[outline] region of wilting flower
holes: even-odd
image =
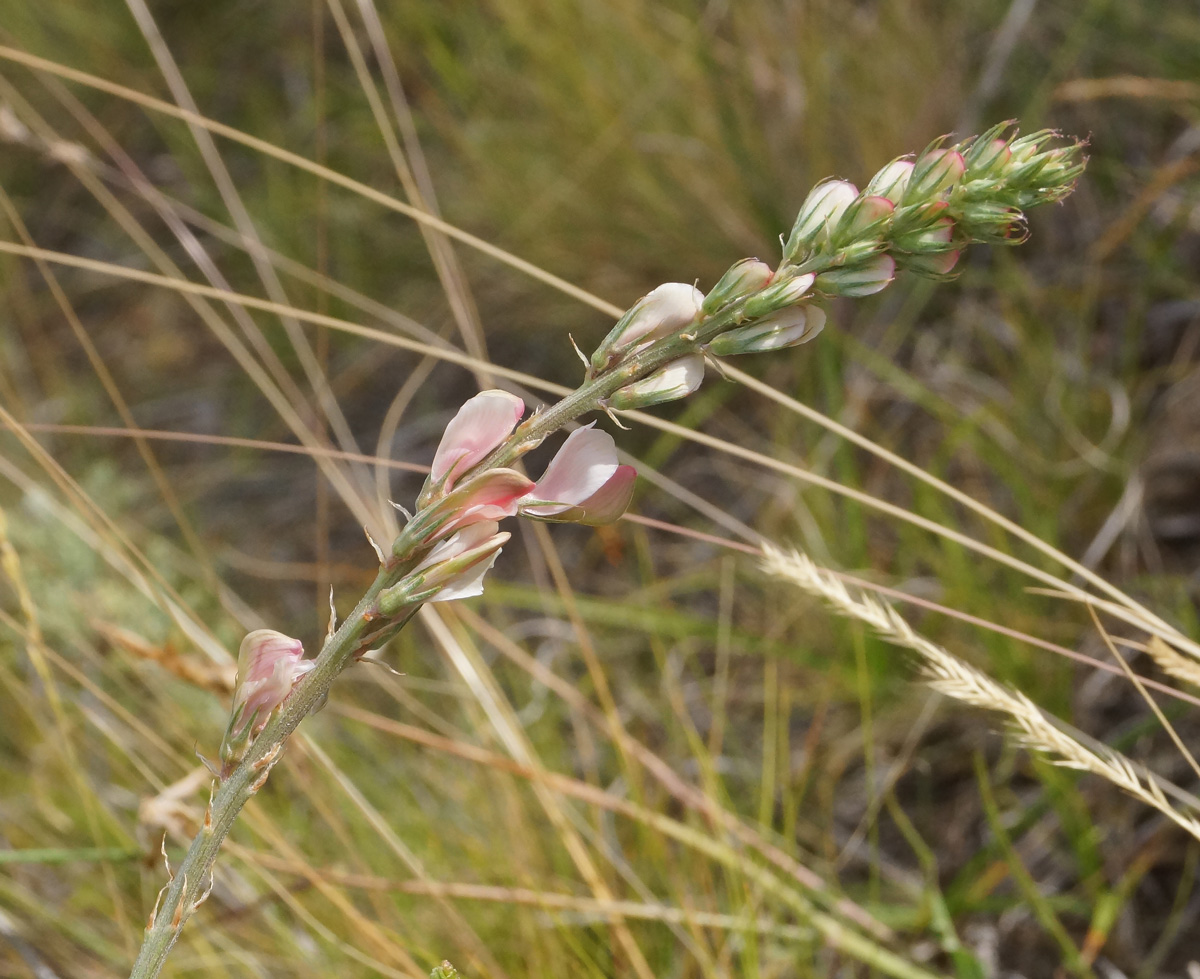
[[[430,478],[431,485],[440,486],[448,492],[461,475],[476,465],[508,438],[524,413],[525,403],[519,398],[502,390],[489,390],[480,393],[466,402],[447,426],[432,463]]]
[[[686,328],[696,322],[701,313],[704,296],[694,286],[683,283],[665,283],[652,290],[625,313],[592,356],[591,363],[595,370],[604,370],[623,351],[640,342],[655,340]]]
[[[696,391],[702,382],[704,374],[703,356],[696,354],[688,355],[671,362],[650,376],[620,389],[609,398],[610,406],[619,409],[637,409],[685,397]]]
[[[404,607],[426,602],[440,602],[482,595],[484,575],[494,564],[510,534],[498,531],[498,522],[485,520],[470,525],[436,544],[419,564],[395,585],[383,591],[378,598],[380,612],[387,616],[397,615]]]
[[[703,311],[710,314],[718,310],[730,302],[763,289],[769,284],[774,274],[769,265],[756,259],[745,259],[731,266],[703,300]]]
[[[709,349],[715,356],[726,356],[763,352],[794,346],[812,339],[823,329],[826,319],[825,313],[820,307],[809,305],[786,308],[746,326],[731,330],[716,337],[709,345]]]
[[[238,659],[238,684],[235,692],[232,711],[234,722],[232,729],[235,734],[254,718],[253,727],[260,730],[270,713],[286,699],[294,683],[315,667],[315,661],[302,659],[304,650],[301,642],[270,629],[260,629],[249,633],[241,643]]]
[[[614,440],[608,433],[595,429],[593,423],[572,432],[549,464],[543,476],[520,503],[520,514],[537,519],[598,525],[614,521],[625,511],[632,496],[636,475],[635,467],[618,464]]]
[[[818,276],[816,282],[816,289],[829,294],[850,297],[863,297],[880,291],[888,285],[894,278],[896,262],[890,255],[882,255],[860,265],[836,269]]]

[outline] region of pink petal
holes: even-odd
[[[602,488],[611,478],[618,468],[614,439],[605,432],[595,429],[594,422],[572,433],[551,461],[542,477],[529,493],[523,511],[534,516],[551,516],[582,503]],[[529,505],[534,501],[547,501],[548,505]]]
[[[613,474],[598,491],[579,505],[580,515],[572,521],[593,526],[612,523],[621,517],[627,509],[632,498],[638,471],[632,466],[620,465]]]
[[[500,390],[489,390],[480,393],[466,402],[447,426],[432,463],[431,476],[434,483],[445,481],[445,488],[449,490],[459,476],[480,462],[509,436],[524,413],[525,405],[520,398]]]
[[[294,684],[317,664],[312,660],[301,660],[304,650],[300,641],[271,630],[254,630],[245,637],[239,650],[238,665],[238,684],[234,697],[233,711],[236,716],[240,710],[240,720],[233,734],[239,733],[256,711],[255,730],[260,729],[265,724],[267,716],[286,699]]]
[[[448,521],[438,529],[439,534],[445,534],[484,520],[497,521],[516,514],[518,500],[528,494],[535,484],[521,473],[508,469],[496,469],[482,475],[474,480],[465,498],[457,502],[455,511]]]

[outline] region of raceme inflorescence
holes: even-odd
[[[706,365],[724,357],[775,351],[810,341],[826,324],[825,303],[833,297],[864,297],[884,289],[901,269],[936,280],[950,277],[970,243],[1018,243],[1026,239],[1025,209],[1065,198],[1085,165],[1081,145],[1046,130],[1022,137],[1003,124],[950,147],[941,139],[913,158],[896,159],[875,174],[863,189],[843,180],[824,180],[804,200],[775,267],[751,257],[735,263],[706,294],[683,282],[663,284],[632,305],[585,361],[584,381],[561,401],[529,413],[521,398],[501,390],[484,391],[464,403],[445,430],[413,512],[389,548],[373,543],[380,563],[378,574],[349,617],[328,635],[317,658],[304,660],[301,642],[268,629],[248,634],[238,657],[239,679],[220,755],[219,779],[201,829],[156,903],[132,977],[157,976],[185,921],[208,896],[218,849],[244,804],[265,782],[287,739],[305,716],[320,706],[339,672],[384,644],[425,604],[480,595],[485,577],[509,537],[501,522],[513,518],[598,525],[618,520],[630,503],[636,478],[634,467],[619,464],[614,439],[591,423],[571,431],[538,481],[516,468],[524,455],[583,415],[638,409],[686,397],[702,385]]]

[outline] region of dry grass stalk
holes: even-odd
[[[1048,757],[1054,764],[1099,775],[1164,815],[1194,837],[1200,840],[1200,820],[1174,807],[1156,781],[1140,773],[1130,759],[1106,747],[1089,748],[1058,728],[1025,694],[1002,685],[916,632],[893,608],[865,594],[854,595],[843,583],[804,554],[783,551],[768,544],[763,546],[763,570],[826,602],[840,613],[870,625],[882,638],[915,651],[921,658],[924,673],[930,685],[940,693],[976,707],[1003,713],[1017,726],[1023,745]]]

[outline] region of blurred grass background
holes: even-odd
[[[758,573],[754,561],[720,545],[628,522],[609,530],[520,528],[482,597],[409,629],[380,656],[405,676],[361,666],[345,675],[232,834],[210,900],[186,928],[169,974],[419,976],[447,957],[467,976],[844,976],[873,974],[820,923],[849,919],[923,976],[1191,976],[1200,955],[1199,845],[1113,788],[1031,759],[981,716],[944,704],[920,685],[906,656]],[[1193,2],[651,2],[631,0],[267,4],[154,3],[149,12],[200,113],[441,214],[448,221],[622,307],[665,279],[711,284],[738,257],[771,259],[808,187],[831,173],[861,182],[893,156],[1009,118],[1090,138],[1091,165],[1074,197],[1034,214],[1027,246],[970,252],[953,284],[901,280],[877,298],[838,305],[817,343],[737,365],[915,462],[1099,570],[1194,636],[1200,565],[1200,13]],[[319,645],[330,589],[345,612],[374,571],[357,516],[308,457],[226,441],[297,442],[279,413],[180,292],[0,254],[0,502],[4,515],[0,655],[0,972],[14,976],[122,976],[164,875],[158,841],[177,854],[201,817],[209,784],[193,753],[215,754],[227,704],[231,651],[245,630],[265,624]],[[472,249],[424,235],[410,219],[224,138],[218,152],[293,305],[402,334],[416,325],[501,366],[569,385],[579,376],[568,333],[587,350],[608,330],[605,315]],[[0,56],[0,237],[89,258],[206,281],[194,261],[201,250],[234,291],[270,297],[200,149],[182,122]],[[643,481],[635,512],[708,534],[794,542],[823,562],[1096,657],[1109,657],[1085,609],[1026,590],[1030,582],[921,530],[670,434],[637,426],[619,444],[673,483]],[[237,330],[298,389],[302,425],[336,432],[304,376],[317,363],[362,453],[424,464],[449,414],[487,378],[371,339],[300,325],[312,353],[298,353],[282,317],[255,310]],[[1081,729],[1194,790],[1197,781],[1126,680],[937,614],[906,609],[924,631]],[[821,473],[1050,567],[919,484],[736,385],[712,377],[696,398],[658,412],[717,438]],[[173,95],[132,5],[0,0],[0,44],[171,102]],[[423,477],[397,468],[383,480],[336,460],[372,514],[386,497],[410,503]],[[140,170],[196,237],[182,242],[131,179]],[[61,426],[129,427],[205,436],[145,442]],[[1160,698],[1185,742],[1200,732],[1194,704]],[[370,99],[398,134],[391,154]]]

